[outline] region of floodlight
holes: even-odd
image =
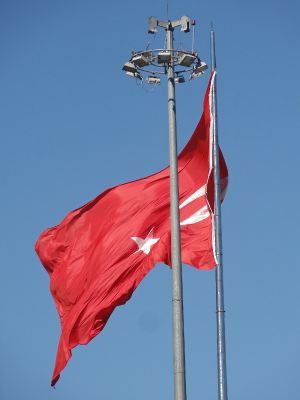
[[[145,66],[150,64],[151,61],[150,56],[151,58],[151,53],[147,52],[143,53],[137,55],[134,55],[131,60],[131,62],[135,64],[137,66],[141,68]]]
[[[137,71],[137,70],[136,66],[132,63],[130,62],[126,62],[123,67],[122,69],[126,72],[136,73]]]
[[[179,59],[178,63],[183,66],[188,67],[189,67],[193,64],[196,59],[196,56],[193,55],[188,53],[182,53],[179,58]]]
[[[201,76],[208,67],[206,63],[202,61],[200,61],[200,63],[196,66],[195,67],[192,72],[190,76],[190,79],[193,79],[198,77]]]
[[[190,30],[190,18],[186,16],[182,16],[180,21],[181,25],[181,31],[185,32],[189,32]]]
[[[134,78],[141,80],[142,80],[142,77],[139,72],[133,72],[127,71],[126,74],[127,75]]]
[[[192,80],[197,78],[205,74],[203,73],[205,72],[199,72],[197,73],[193,71],[190,75],[189,80]]]
[[[171,53],[168,51],[161,51],[163,52],[159,52],[157,58],[157,62],[160,64],[168,63],[171,62]]]
[[[160,78],[154,75],[150,75],[147,79],[147,81],[149,84],[153,84],[155,85],[160,84],[161,80]]]
[[[200,61],[196,66],[194,69],[195,74],[196,73],[200,72],[204,72],[208,67],[206,63],[202,61]]]
[[[184,83],[185,81],[184,76],[182,75],[178,75],[174,80],[176,84],[180,83]]]
[[[155,34],[157,31],[158,21],[156,17],[151,16],[150,18],[149,16],[148,23],[148,33]]]

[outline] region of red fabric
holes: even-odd
[[[71,356],[71,349],[80,344],[86,344],[103,329],[115,307],[123,304],[128,300],[139,283],[156,263],[163,262],[170,265],[169,167],[156,174],[106,190],[92,201],[68,214],[59,225],[44,231],[36,243],[36,251],[51,280],[50,288],[61,320],[61,334],[52,382],[54,386]],[[189,223],[189,218],[199,210],[207,207],[206,194],[185,204],[186,200],[200,188],[206,185],[211,167],[209,162],[210,150],[210,113],[209,100],[210,82],[204,100],[204,112],[190,140],[179,156],[178,161],[181,214],[181,222],[187,221],[181,226],[182,256],[183,262],[202,269],[209,269],[215,266],[212,242],[212,217],[209,212],[202,221]],[[225,161],[222,165],[222,177],[228,177]],[[145,239],[148,235],[150,242],[144,248],[139,240]]]

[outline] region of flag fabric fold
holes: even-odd
[[[43,232],[36,243],[36,251],[50,278],[50,287],[61,321],[61,335],[58,347],[55,367],[51,384],[55,384],[71,356],[71,349],[80,344],[86,344],[102,330],[116,306],[126,303],[138,285],[148,272],[160,261],[171,266],[170,224],[169,166],[163,170],[145,178],[119,185],[107,190],[85,205],[69,213],[60,224]],[[213,207],[209,204],[208,193],[209,178],[212,173],[212,140],[211,95],[215,72],[213,72],[205,95],[203,114],[191,138],[179,156],[178,163],[181,239],[182,261],[200,269],[210,269],[215,266],[214,243],[212,224],[213,218]],[[226,189],[228,173],[224,159],[220,150],[220,171],[223,195]]]

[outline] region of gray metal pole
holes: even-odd
[[[214,177],[214,187],[215,193],[214,197],[215,205],[214,223],[215,243],[215,250],[217,259],[216,272],[216,308],[217,330],[217,348],[218,370],[218,400],[227,400],[227,382],[226,359],[225,328],[224,290],[223,289],[223,271],[222,248],[222,237],[221,214],[221,202],[220,195],[221,191],[220,180],[219,157],[218,132],[217,119],[217,101],[216,78],[215,76],[212,93],[213,131],[213,155]],[[211,29],[210,40],[211,38],[211,66],[212,70],[216,70],[215,37],[213,29]]]
[[[173,355],[174,377],[174,400],[186,400],[185,358],[184,337],[183,304],[182,273],[181,254],[180,229],[179,199],[178,178],[177,141],[176,116],[175,88],[174,73],[174,66],[172,60],[168,65],[168,104],[169,126],[169,140],[170,162],[170,197],[171,219],[171,228],[172,284],[173,331]],[[170,22],[167,31],[167,49],[171,51],[173,48],[173,28]]]

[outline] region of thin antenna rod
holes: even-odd
[[[219,156],[218,134],[217,115],[217,91],[216,76],[215,78],[212,89],[213,135],[213,155],[214,177],[214,202],[215,206],[214,221],[215,250],[217,260],[215,280],[216,280],[216,309],[217,331],[217,349],[218,371],[218,400],[227,400],[227,382],[226,359],[225,326],[224,292],[223,285],[223,271],[222,248],[222,236],[221,213],[221,201],[220,196],[221,190],[220,179]],[[211,24],[210,40],[211,44],[211,67],[212,71],[216,70],[215,36],[212,23]]]
[[[195,28],[196,22],[194,19],[192,22],[192,53],[194,53],[195,45]]]

